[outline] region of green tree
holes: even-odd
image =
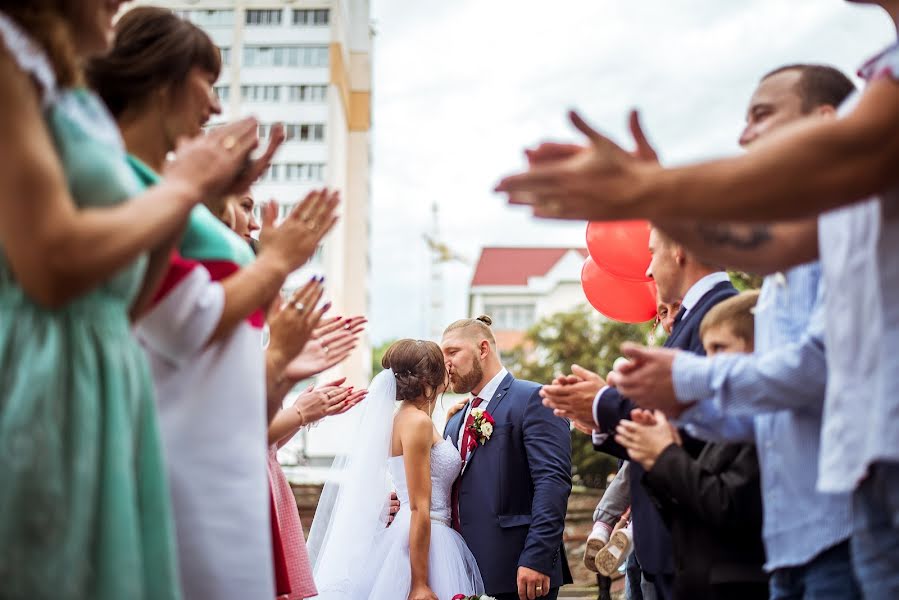
[[[740,292],[744,291],[758,289],[761,287],[763,277],[758,275],[751,274],[740,271],[728,271],[732,283]]]
[[[524,342],[510,354],[506,362],[516,377],[546,384],[560,373],[568,374],[573,363],[605,376],[611,370],[615,359],[620,356],[620,345],[626,341],[648,343],[653,329],[651,323],[635,325],[608,321],[585,303],[569,312],[558,313],[542,319],[526,332]],[[608,455],[596,452],[589,437],[575,430],[572,433],[572,454],[573,476],[575,483],[591,487],[604,487],[609,473],[615,470],[618,461]],[[658,339],[653,339],[653,343],[660,343]]]
[[[372,378],[383,370],[381,364],[382,358],[386,351],[393,343],[397,341],[396,339],[391,339],[384,342],[372,349]]]

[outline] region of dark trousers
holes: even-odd
[[[519,600],[519,597],[517,593],[498,594],[490,594],[489,591],[487,595],[494,597],[497,600]],[[552,588],[547,595],[542,597],[538,597],[538,600],[557,600],[559,592],[559,588]]]
[[[643,575],[646,580],[652,583],[655,588],[658,600],[674,600],[673,585],[674,578],[673,574],[650,574],[643,570]]]
[[[712,585],[710,600],[768,600],[769,596],[769,588],[768,583],[735,583],[731,584],[726,584]]]

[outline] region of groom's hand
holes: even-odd
[[[550,580],[548,576],[526,567],[520,566],[517,572],[517,587],[519,600],[531,600],[548,595],[550,591]]]
[[[395,519],[395,517],[398,512],[400,508],[400,503],[397,496],[396,492],[391,492],[388,500],[388,504],[387,527],[391,525]]]

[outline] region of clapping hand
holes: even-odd
[[[299,381],[306,379],[337,365],[347,358],[356,346],[359,334],[363,331],[367,319],[360,317],[347,318],[337,317],[318,327],[314,330],[312,339],[306,344],[302,350],[287,366],[284,371],[284,377],[292,381]]]
[[[286,272],[291,272],[303,266],[312,256],[324,237],[333,227],[337,220],[336,209],[340,201],[339,193],[325,189],[310,191],[303,200],[297,204],[279,225],[275,225],[278,209],[276,202],[270,202],[262,207],[262,229],[260,233],[260,256],[274,256],[283,264]]]
[[[295,292],[270,320],[270,341],[268,353],[277,359],[275,362],[281,369],[304,348],[314,329],[330,306],[330,301],[320,308],[316,308],[324,292],[321,279],[314,277],[306,284]],[[282,371],[279,379],[285,378]]]
[[[552,384],[543,386],[540,392],[544,405],[553,409],[556,416],[570,419],[582,431],[596,429],[593,412],[593,403],[596,396],[606,383],[599,375],[577,365],[572,365],[572,374],[567,376],[560,376],[555,379]]]
[[[660,410],[673,417],[677,416],[689,406],[679,402],[675,393],[672,370],[677,351],[665,348],[650,348],[631,343],[624,343],[621,350],[630,361],[609,375],[609,384],[615,386],[625,396],[643,408]]]
[[[615,442],[626,448],[631,459],[639,463],[647,471],[651,470],[657,458],[671,444],[683,445],[679,435],[661,411],[651,412],[638,410],[631,411],[632,420],[621,420],[616,428]]]

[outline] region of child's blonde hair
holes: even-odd
[[[707,312],[700,325],[700,338],[704,338],[708,330],[721,326],[728,326],[735,336],[746,341],[750,348],[754,346],[754,310],[760,293],[756,290],[743,292],[716,305]]]

